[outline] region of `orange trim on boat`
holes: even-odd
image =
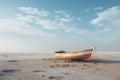
[[[92,55],[90,54],[86,54],[88,55],[83,55],[79,56],[81,55],[77,56],[79,55],[75,56],[56,56],[56,59],[65,60],[78,59],[88,60],[92,58]]]

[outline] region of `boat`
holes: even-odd
[[[78,59],[83,60],[89,60],[93,58],[93,55],[95,47],[91,47],[91,48],[80,51],[66,51],[62,50],[60,51],[56,51],[55,54],[56,59],[63,60],[74,60]]]

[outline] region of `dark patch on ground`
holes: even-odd
[[[49,76],[48,79],[56,79],[60,80],[64,78],[65,77],[59,76]]]
[[[32,72],[44,72],[46,71],[40,70],[35,70]]]
[[[13,69],[4,69],[6,70],[1,70],[1,72],[6,73],[12,73],[18,71],[20,71],[20,69],[15,70]]]
[[[19,62],[16,60],[8,60],[8,62]]]

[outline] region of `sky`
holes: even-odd
[[[88,48],[92,46],[96,46],[96,50],[99,51],[120,51],[120,0],[0,0],[0,52],[21,53],[36,53],[49,52],[53,52],[57,50],[79,50]]]

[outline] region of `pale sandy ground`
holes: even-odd
[[[17,60],[14,61],[10,60],[0,60],[0,80],[120,80],[120,53],[104,53],[98,52],[100,53],[96,53],[94,59],[90,61],[75,61],[71,62],[65,61],[60,61],[52,59],[35,59]]]

